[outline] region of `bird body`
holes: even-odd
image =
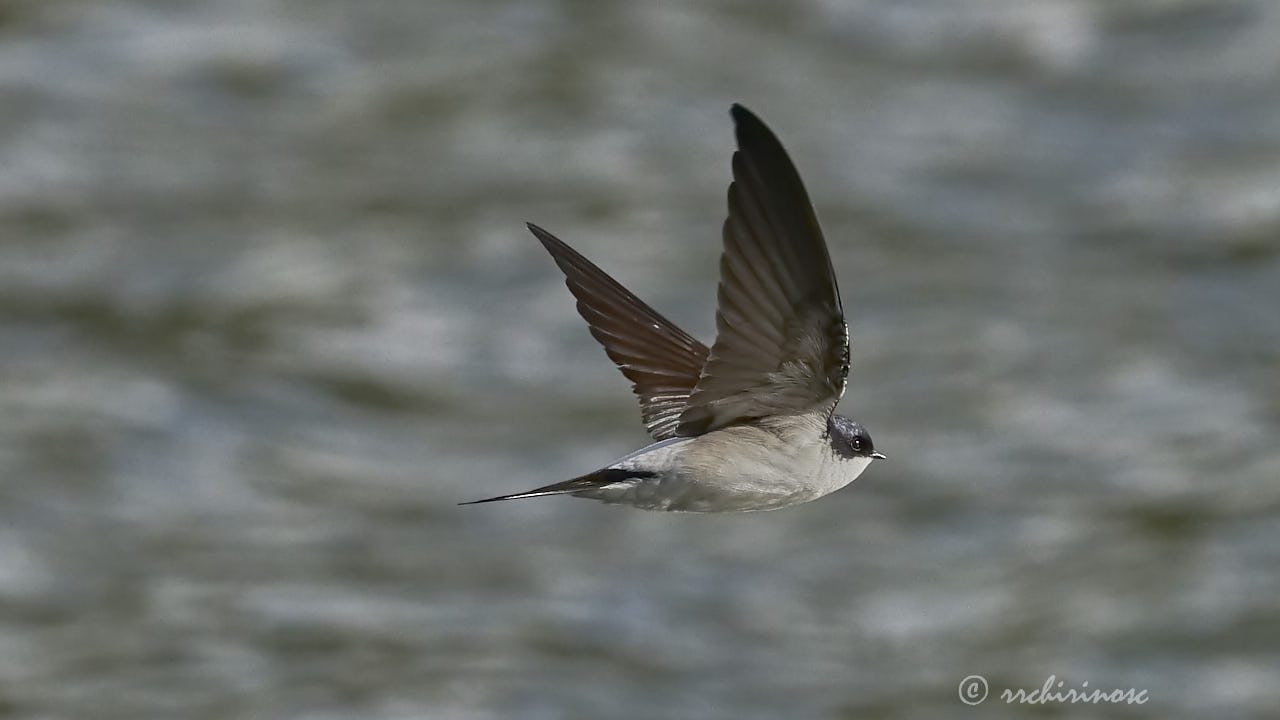
[[[769,510],[814,500],[852,482],[872,460],[868,457],[841,459],[809,416],[799,416],[789,421],[736,425],[693,438],[660,442],[610,466],[615,469],[654,473],[579,492],[578,496],[645,509],[696,512],[732,512]]]
[[[849,365],[849,336],[826,244],[799,175],[776,137],[757,117],[738,104],[732,110],[739,148],[733,157],[718,299],[716,342],[709,349],[662,316],[561,240],[533,224],[528,225],[561,269],[592,334],[635,388],[648,432],[657,442],[586,475],[532,490],[472,502],[477,503],[564,494],[645,509],[696,512],[732,512],[770,510],[813,500],[847,485],[880,455],[862,425],[833,412],[845,389]]]

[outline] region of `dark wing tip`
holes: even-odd
[[[769,147],[771,152],[782,151],[781,143],[776,136],[758,116],[740,104],[734,103],[731,108],[731,115],[735,124],[735,135],[739,147],[744,149]]]
[[[565,244],[550,233],[539,226],[531,222],[526,222],[526,227],[542,244],[550,250],[553,247],[558,247]]]
[[[539,226],[531,222],[526,222],[526,226],[556,261],[558,265],[566,258],[587,263],[586,259],[557,237]],[[565,270],[567,276],[569,271]]]

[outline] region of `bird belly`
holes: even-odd
[[[734,426],[651,452],[633,454],[613,466],[652,472],[652,477],[637,478],[575,493],[575,495],[644,509],[691,512],[742,512],[771,510],[817,499],[851,482],[870,461],[862,458],[843,460],[835,457],[821,437],[808,442],[753,426]]]

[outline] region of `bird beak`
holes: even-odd
[[[884,454],[877,452],[873,452],[870,457],[874,459],[887,460],[887,458]]]

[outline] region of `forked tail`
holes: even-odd
[[[536,497],[569,494],[601,488],[631,479],[653,477],[657,474],[651,471],[610,468],[606,468],[586,475],[524,492],[499,496],[480,500],[459,503],[459,505],[467,505]]]

